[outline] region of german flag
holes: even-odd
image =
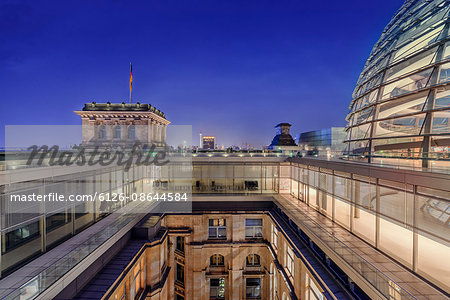
[[[133,79],[132,70],[132,65],[130,62],[130,77],[129,82],[130,94],[132,90],[132,83]]]

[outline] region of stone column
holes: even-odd
[[[163,132],[162,141],[165,145],[166,141],[167,127],[167,126],[168,125],[163,125]]]

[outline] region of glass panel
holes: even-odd
[[[440,69],[439,82],[440,83],[444,83],[450,81],[450,63],[445,63],[447,64],[442,65]]]
[[[3,271],[32,256],[41,251],[41,233],[39,229],[39,222],[34,222],[14,230],[8,232],[1,237],[4,242],[4,247],[2,247],[2,258],[1,262]]]
[[[260,237],[264,236],[262,234],[262,227],[255,227],[255,237]]]
[[[382,100],[384,100],[402,95],[420,89],[424,88],[429,85],[429,81],[433,68],[428,69],[411,75],[398,81],[392,83],[385,86],[383,92]]]
[[[392,62],[397,61],[402,58],[410,55],[432,43],[437,40],[438,37],[444,27],[444,24],[428,32],[420,37],[415,39],[411,42],[405,45],[395,52]],[[407,34],[403,34],[400,39],[404,39],[411,35]],[[416,30],[413,34],[417,34]]]
[[[337,198],[335,198],[335,221],[341,225],[348,229],[350,228],[350,209],[351,207],[349,203],[341,199]]]
[[[360,126],[354,127],[352,128],[351,139],[353,140],[360,139],[369,138],[370,134],[370,129],[372,125],[370,124],[365,124]]]
[[[352,124],[354,125],[369,121],[371,121],[373,117],[374,113],[374,106],[372,106],[354,114]]]
[[[393,257],[410,267],[412,266],[413,232],[404,226],[400,224],[385,220],[382,217],[380,220],[380,236],[379,245],[380,249],[384,251]]]
[[[450,214],[450,201],[432,197],[430,196],[426,196],[418,195],[417,198],[418,202],[415,206],[419,209],[416,209],[416,225],[419,229],[435,235],[436,237],[440,237],[447,240],[450,240],[450,232],[449,228]]]
[[[317,190],[315,188],[309,187],[309,204],[313,207],[318,208],[317,197]]]
[[[218,228],[218,236],[219,238],[223,238],[226,237],[226,228],[220,227],[222,228]]]
[[[368,147],[368,141],[357,141],[355,142],[351,142],[349,146],[349,152],[352,154],[362,154],[367,151]]]
[[[376,193],[375,186],[365,182],[361,182],[359,181],[353,180],[353,186],[354,196],[353,198],[356,205],[362,207],[373,209],[375,208],[376,197]]]
[[[450,110],[445,110],[447,111],[442,111],[434,112],[433,115],[432,129],[432,133],[440,134],[441,133],[449,133],[450,131],[450,126],[449,122],[450,114]]]
[[[385,80],[386,82],[403,75],[414,71],[430,64],[434,62],[436,55],[437,47],[419,54],[405,61],[394,66],[386,71]]]
[[[435,102],[435,108],[450,108],[450,89],[446,90],[437,92]]]
[[[450,286],[450,276],[448,276],[448,270],[450,270],[450,259],[445,259],[450,257],[450,245],[447,243],[442,243],[438,242],[426,235],[419,234],[418,239],[418,262],[417,266],[419,274],[437,283],[447,287]]]
[[[358,99],[358,103],[357,107],[355,104],[354,109],[355,110],[356,110],[366,106],[372,103],[376,102],[377,97],[378,93],[378,90],[375,90],[370,93],[364,96],[359,100]]]
[[[353,232],[360,236],[367,241],[373,245],[375,241],[375,226],[376,228],[375,219],[375,215],[363,209],[357,207],[353,207],[354,212],[353,213]]]
[[[257,178],[261,176],[261,166],[245,166],[245,177],[249,178],[254,177],[252,178]]]
[[[382,103],[379,110],[378,119],[382,119],[397,116],[419,112],[423,110],[428,94],[427,92],[419,94],[408,97],[403,97],[395,100]]]
[[[295,197],[297,198],[298,196],[298,182],[294,180],[291,180],[291,194]]]
[[[406,204],[406,196],[404,191],[388,188],[380,185],[379,213],[383,215],[393,219],[400,222],[406,222],[407,215]]]
[[[47,234],[46,238],[47,246],[49,247],[56,243],[69,237],[72,235],[72,225],[73,227],[71,209],[69,209],[65,212],[55,214],[46,218],[46,228]]]
[[[418,135],[421,131],[425,116],[425,114],[421,114],[413,116],[407,117],[403,117],[376,122],[377,126],[375,136],[378,137],[396,136],[411,135]]]
[[[444,55],[443,53],[443,58],[445,59],[449,57],[450,57],[450,42],[447,42],[445,46]]]
[[[331,218],[332,214],[332,205],[333,197],[327,193],[321,192],[319,194],[319,199],[322,212],[326,214],[327,216]]]
[[[209,237],[216,237],[217,235],[217,229],[215,228],[209,228],[208,233],[209,231]]]
[[[335,176],[335,195],[345,199],[350,200],[351,194],[351,188],[350,184],[351,180],[349,179],[337,176]]]

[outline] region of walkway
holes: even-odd
[[[401,288],[399,292],[403,297],[421,299],[448,299],[448,297],[435,288],[406,269],[373,247],[342,227],[334,223],[328,218],[306,204],[287,194],[274,196],[275,201],[286,215],[300,227],[303,231],[308,230],[314,233],[317,237],[309,236],[313,240],[318,237],[324,243],[337,255],[344,259],[349,265],[374,286],[383,294],[387,294],[392,293],[392,286],[396,284]]]

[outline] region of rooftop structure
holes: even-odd
[[[276,134],[268,148],[271,149],[276,149],[279,147],[286,147],[297,146],[295,142],[290,133],[290,130],[291,124],[287,123],[281,123],[275,126],[277,130],[277,134]]]
[[[137,142],[144,144],[154,144],[158,146],[164,146],[166,142],[166,127],[170,122],[166,119],[165,114],[149,104],[142,104],[138,102],[133,104],[119,103],[99,103],[94,102],[90,103],[86,103],[81,111],[74,111],[82,118],[82,143],[84,146],[91,147],[99,146],[104,147],[115,147],[130,148]]]

